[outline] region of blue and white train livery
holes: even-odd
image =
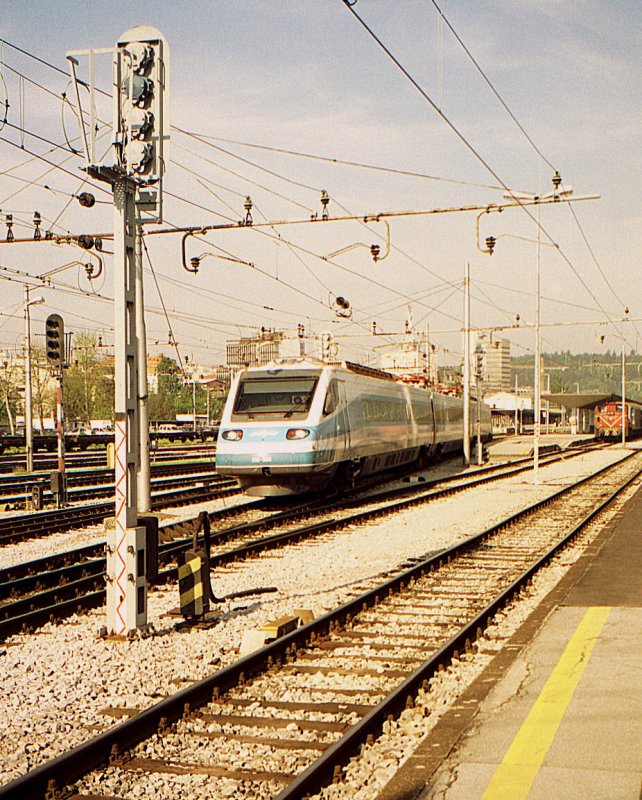
[[[398,465],[427,460],[444,452],[462,448],[463,403],[461,399],[435,393],[399,382],[388,373],[347,362],[340,367],[302,358],[274,362],[266,366],[242,370],[234,379],[222,416],[217,445],[216,466],[218,474],[236,477],[248,494],[264,496],[300,493],[322,489],[334,480],[350,486],[358,477]],[[490,411],[482,404],[482,436],[489,439],[491,427]],[[474,407],[470,418],[477,419]]]

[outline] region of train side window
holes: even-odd
[[[335,411],[338,406],[338,389],[336,381],[332,381],[330,384],[325,398],[323,410],[323,415],[326,416]]]

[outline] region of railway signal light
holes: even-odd
[[[64,323],[62,317],[58,314],[52,314],[47,317],[46,324],[46,354],[47,360],[54,368],[61,369],[64,361],[65,340],[64,335]]]
[[[321,333],[321,348],[322,360],[325,362],[331,362],[336,358],[337,350],[337,346],[334,341],[332,334],[328,332]]]
[[[118,164],[126,174],[137,179],[138,188],[137,207],[151,216],[146,221],[160,221],[162,204],[161,192],[163,175],[169,158],[168,143],[170,129],[169,120],[169,50],[163,35],[157,30],[149,26],[139,26],[126,32],[117,43],[115,62],[116,88],[115,96],[116,144]]]

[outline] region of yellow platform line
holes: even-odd
[[[528,794],[553,740],[566,709],[579,682],[595,644],[611,609],[607,607],[594,607],[588,609],[523,724],[501,762],[483,795],[481,800],[523,800]]]

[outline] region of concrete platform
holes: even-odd
[[[514,459],[532,456],[533,452],[533,435],[518,435],[516,436],[507,436],[500,439],[491,441],[487,446],[489,457],[493,461]],[[575,443],[590,441],[594,438],[592,434],[540,434],[540,453],[544,454],[565,449]]]
[[[565,800],[640,800],[642,793],[642,489],[609,524],[569,573],[509,641],[507,646],[472,685],[380,795],[378,800]]]

